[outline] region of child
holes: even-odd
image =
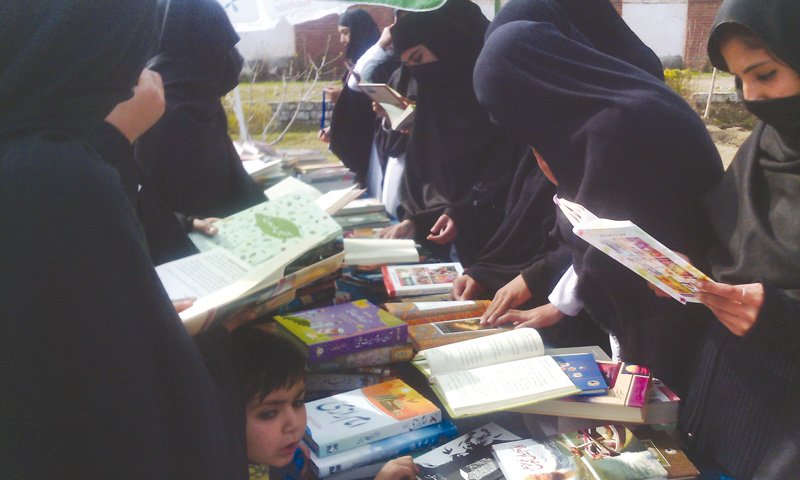
[[[300,443],[306,428],[305,388],[304,384],[306,361],[301,352],[288,340],[252,326],[247,326],[233,331],[232,337],[238,362],[243,396],[246,400],[246,438],[248,459],[251,463],[251,480],[268,478],[269,467],[283,469],[293,463],[293,468],[286,469],[299,473],[299,478],[312,478],[306,463],[308,456],[307,448]],[[418,470],[409,455],[389,461],[376,476],[376,480],[397,480],[415,477]]]

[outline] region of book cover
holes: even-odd
[[[359,300],[354,302],[298,312],[292,314],[275,316],[283,331],[306,351],[310,363],[316,363],[334,358],[341,355],[377,347],[405,343],[408,337],[408,326],[401,320],[365,300]]]
[[[396,378],[396,375],[389,375],[366,373],[355,373],[311,372],[306,375],[305,384],[305,388],[306,392],[324,391],[339,393],[362,388],[378,384]]]
[[[491,302],[487,300],[478,300],[474,301],[453,301],[431,302],[403,302],[387,303],[382,307],[399,318],[405,321],[410,325],[468,318],[481,317],[488,307]]]
[[[643,426],[634,428],[635,434],[646,448],[651,451],[658,461],[667,470],[667,478],[670,480],[690,480],[695,479],[701,474],[698,470],[686,455],[681,446],[681,442],[667,432],[662,430],[656,430],[649,426]]]
[[[381,270],[389,297],[400,296],[421,295],[451,292],[453,281],[464,272],[461,263],[455,263],[442,263],[428,264],[384,266]]]
[[[527,480],[543,478],[559,478],[563,479],[578,478],[578,470],[575,457],[570,449],[561,442],[551,439],[539,441],[527,439],[493,445],[492,452],[506,480]]]
[[[655,285],[681,303],[700,302],[697,298],[698,291],[696,284],[698,280],[710,280],[706,275],[690,263],[628,220],[617,221],[598,218],[581,205],[559,198],[556,203],[574,227],[573,232],[593,246],[611,257],[649,282]]]
[[[393,130],[399,130],[409,128],[413,123],[415,111],[415,105],[406,103],[401,95],[387,84],[369,83],[360,83],[359,88],[374,101],[380,105],[384,110],[390,125]]]
[[[606,394],[608,390],[608,386],[604,377],[593,354],[589,353],[577,353],[573,354],[552,355],[553,358],[581,391],[578,395],[601,395]]]
[[[311,451],[311,467],[317,477],[324,478],[337,473],[346,471],[380,461],[385,461],[435,446],[452,439],[458,435],[456,427],[450,420],[444,420],[439,423],[414,430],[350,450],[345,451],[328,457],[320,458]]]
[[[475,429],[416,458],[415,463],[421,470],[417,477],[424,480],[499,480],[503,478],[502,472],[492,454],[492,445],[521,439],[517,436],[494,423],[490,423]]]
[[[344,215],[334,217],[334,220],[340,225],[342,229],[365,228],[372,228],[385,227],[391,224],[390,218],[384,212],[374,212],[357,215]]]
[[[370,213],[385,213],[385,206],[379,199],[372,197],[366,198],[359,198],[350,202],[335,214],[335,216],[343,216]]]
[[[403,343],[401,344],[374,348],[360,351],[335,357],[329,360],[318,363],[310,364],[311,368],[317,371],[333,371],[358,367],[365,367],[377,365],[383,365],[408,361],[412,359],[414,355],[414,346],[410,343]]]
[[[410,325],[408,328],[408,334],[416,350],[423,350],[471,339],[501,333],[509,330],[508,328],[480,326],[480,318],[468,318],[466,319],[449,320],[439,322]]]
[[[605,425],[563,434],[558,437],[573,453],[577,458],[576,462],[583,476],[577,478],[583,478],[601,480],[643,480],[667,477],[667,472],[654,456],[636,437],[627,427],[616,425]]]
[[[320,459],[325,457],[440,422],[443,417],[439,408],[401,380],[398,379],[306,403],[306,407],[308,419],[305,440]]]

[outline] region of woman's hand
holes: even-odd
[[[331,140],[330,137],[330,127],[326,127],[322,129],[321,129],[318,134],[318,138],[325,143],[329,144]]]
[[[337,102],[338,99],[342,92],[343,88],[342,86],[328,86],[323,89],[327,97],[332,104]]]
[[[454,300],[473,300],[478,298],[485,290],[482,285],[467,274],[457,277],[453,283],[453,287],[452,296]]]
[[[375,477],[375,480],[393,480],[414,479],[420,470],[418,466],[415,465],[411,456],[403,456],[390,461],[386,463]]]
[[[430,233],[427,237],[427,240],[440,245],[445,245],[454,241],[457,236],[457,229],[455,221],[446,214],[442,214],[431,229]]]
[[[218,228],[212,224],[220,220],[220,218],[214,217],[207,217],[209,218],[200,219],[196,218],[192,220],[192,229],[193,231],[201,233],[206,236],[211,237],[215,236],[218,232]]]
[[[720,322],[734,334],[741,337],[747,334],[755,324],[764,301],[764,290],[763,285],[759,283],[735,285],[729,285],[709,280],[698,282],[697,286],[700,290],[699,300],[711,310]]]
[[[553,305],[549,303],[530,310],[509,310],[504,314],[499,317],[495,324],[499,325],[511,323],[515,328],[537,328],[535,329],[545,328],[554,325],[563,319],[566,316]]]
[[[522,276],[518,275],[513,280],[497,291],[491,303],[482,317],[481,322],[482,325],[494,325],[502,315],[506,313],[509,309],[519,306],[529,300],[532,296]]]
[[[413,238],[415,233],[415,225],[413,221],[407,219],[398,223],[398,224],[387,227],[378,232],[378,237],[388,239],[406,239]]]

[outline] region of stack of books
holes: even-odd
[[[410,360],[413,356],[413,347],[408,342],[408,327],[406,323],[365,300],[274,316],[280,333],[293,341],[306,356],[311,374],[315,384],[306,386],[308,396],[317,398],[371,385],[395,376],[391,366],[396,363]]]
[[[306,403],[308,424],[304,440],[311,451],[311,471],[319,478],[338,480],[373,477],[389,459],[430,448],[456,436],[456,427],[449,421],[443,421],[440,409],[400,379],[381,383],[313,401]]]
[[[304,164],[295,165],[296,177],[300,180],[311,185],[323,193],[333,190],[351,187],[355,184],[355,174],[340,162],[333,162],[325,160],[320,162],[311,162]]]

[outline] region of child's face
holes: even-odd
[[[282,467],[289,464],[305,432],[307,416],[304,400],[304,382],[300,381],[289,388],[273,391],[262,401],[251,399],[246,406],[246,432],[248,460],[253,463],[268,465],[274,467]]]

